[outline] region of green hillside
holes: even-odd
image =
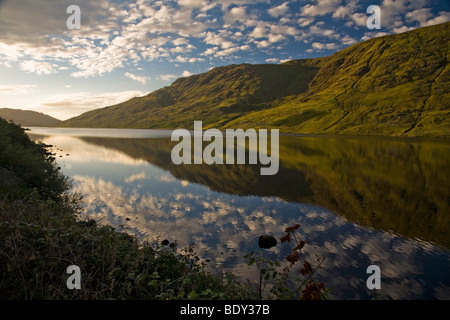
[[[92,111],[63,122],[63,126],[73,127],[192,128],[194,120],[202,120],[205,127],[228,128],[279,128],[281,132],[347,134],[364,135],[392,135],[450,137],[449,103],[450,99],[450,70],[448,62],[450,37],[450,22],[400,34],[381,37],[355,44],[328,57],[304,60],[295,60],[279,65],[234,65],[216,68],[206,73],[178,79],[170,85],[140,98],[135,98],[117,105]]]
[[[0,117],[6,120],[11,121],[19,125],[26,126],[56,126],[61,121],[52,117],[39,112],[32,111],[26,110],[15,109],[5,108],[0,108]]]
[[[306,92],[308,85],[318,70],[314,61],[298,61],[288,65],[233,65],[216,68],[206,73],[178,79],[169,86],[155,91],[144,97],[135,98],[117,105],[88,112],[63,122],[64,126],[72,127],[163,128],[192,127],[194,120],[202,120],[205,125],[223,126],[227,122],[250,112],[274,107],[273,101],[284,96]]]

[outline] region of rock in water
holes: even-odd
[[[258,247],[266,249],[276,246],[277,242],[276,238],[273,237],[268,235],[261,235],[258,240]]]

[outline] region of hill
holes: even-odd
[[[257,65],[243,64],[214,68],[209,72],[175,80],[171,85],[155,91],[144,97],[136,98],[117,105],[91,111],[63,122],[61,126],[76,127],[159,128],[192,128],[194,120],[203,120],[204,127],[227,128],[279,128],[281,132],[413,136],[450,137],[450,123],[448,103],[450,99],[450,69],[448,64],[450,36],[450,22],[404,33],[376,38],[356,44],[327,57],[292,61],[279,65],[267,64]]]
[[[54,126],[60,123],[61,121],[50,116],[38,112],[25,110],[5,108],[0,108],[0,117],[5,119],[9,121],[12,121],[17,124],[24,126],[32,126],[45,127],[50,126],[48,127]]]

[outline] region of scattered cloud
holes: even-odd
[[[162,182],[168,182],[168,183],[176,181],[176,179],[172,176],[168,174],[162,174],[164,175],[160,175],[157,179]]]
[[[277,58],[269,58],[264,61],[271,63],[275,63],[279,62],[279,59]]]
[[[323,43],[316,42],[312,43],[312,48],[319,50],[323,50],[325,49],[329,50],[333,50],[337,48],[339,46],[335,43]]]
[[[144,84],[151,78],[149,77],[143,76],[139,76],[132,74],[128,72],[127,71],[124,75],[129,78],[135,81],[137,81],[143,84]]]
[[[255,63],[271,62],[275,57],[280,61],[288,59],[310,58],[325,50],[336,51],[360,41],[383,35],[405,32],[417,28],[450,21],[450,4],[445,2],[434,3],[430,0],[381,0],[378,4],[381,9],[381,30],[368,30],[366,24],[368,16],[366,9],[372,3],[368,0],[313,0],[309,2],[289,0],[187,0],[155,1],[139,0],[117,1],[105,0],[99,1],[77,0],[82,12],[81,30],[68,30],[65,23],[67,18],[66,9],[74,1],[68,0],[23,0],[2,2],[0,13],[0,67],[8,79],[13,70],[20,77],[32,77],[39,74],[49,89],[57,78],[60,83],[77,83],[88,78],[102,78],[102,85],[117,86],[117,78],[125,76],[132,80],[156,89],[181,76],[188,76],[192,71],[201,72],[219,65],[244,62]],[[29,88],[22,92],[37,94]],[[17,100],[13,105],[23,104]],[[23,80],[25,86],[29,81]]]
[[[124,181],[127,183],[131,183],[140,180],[146,180],[150,179],[146,172],[144,171],[141,172],[130,176],[125,178]]]
[[[420,27],[430,26],[436,24],[444,23],[450,20],[450,12],[443,11],[439,12],[439,16],[434,16],[430,8],[423,8],[412,11],[406,14],[406,21],[411,22],[417,21]]]
[[[177,78],[178,78],[178,76],[173,74],[163,74],[165,75],[160,75],[159,78],[160,80],[167,81],[171,81]]]
[[[32,94],[34,90],[37,86],[35,85],[0,85],[0,94],[9,95],[28,95]]]
[[[31,60],[27,60],[20,63],[20,68],[24,71],[31,73],[35,73],[39,75],[50,75],[50,74],[58,72],[58,65],[47,62],[40,62]]]
[[[188,77],[194,74],[186,70],[184,70],[182,74],[182,77]]]
[[[341,5],[341,0],[315,0],[314,3],[316,4],[307,4],[302,7],[301,11],[301,15],[304,16],[322,16],[336,12],[339,7],[340,3]]]
[[[277,18],[284,15],[289,9],[288,2],[284,2],[284,3],[278,6],[270,8],[268,11],[269,14],[274,17]]]
[[[76,78],[87,78],[105,75],[119,69],[129,78],[145,84],[150,78],[133,74],[128,67],[150,62],[201,63],[246,56],[252,50],[265,49],[258,54],[273,54],[282,50],[290,40],[300,44],[297,55],[302,55],[312,42],[322,42],[320,38],[330,37],[329,29],[333,32],[336,40],[343,39],[334,51],[353,43],[346,38],[351,28],[358,28],[363,32],[359,37],[364,36],[367,17],[366,9],[369,4],[366,0],[314,0],[310,3],[297,5],[294,1],[281,1],[272,4],[268,1],[232,0],[179,0],[167,2],[154,2],[137,0],[120,3],[105,0],[98,2],[79,0],[83,18],[82,27],[79,31],[67,30],[63,22],[67,19],[64,9],[72,2],[63,0],[56,5],[50,0],[25,0],[20,5],[13,1],[7,2],[0,12],[0,27],[2,34],[0,45],[0,59],[2,66],[13,67],[16,62],[22,71],[48,76],[61,70],[70,70],[70,76]],[[443,22],[450,21],[450,11],[444,6],[439,9],[431,8],[429,0],[383,0],[381,4],[383,32],[394,33]],[[154,77],[164,81],[170,81],[170,74]],[[266,55],[261,61],[271,57]]]
[[[80,92],[76,93],[55,95],[42,101],[40,105],[47,114],[55,114],[55,110],[58,110],[57,118],[64,120],[88,111],[107,106],[114,105],[126,101],[132,98],[149,94],[147,92],[132,90],[133,91],[111,92],[99,94],[96,94],[88,92]]]

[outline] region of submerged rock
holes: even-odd
[[[258,240],[258,247],[266,249],[276,246],[277,242],[276,238],[273,237],[268,235],[261,235]]]

